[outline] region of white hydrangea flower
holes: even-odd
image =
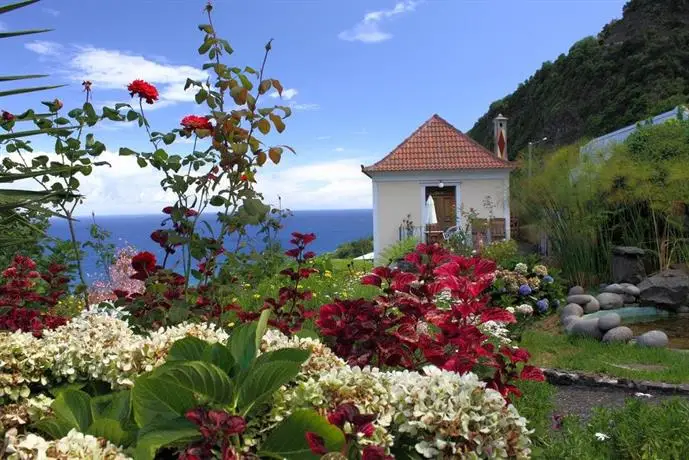
[[[63,438],[53,441],[48,441],[39,436],[31,433],[19,436],[16,429],[11,429],[5,435],[6,455],[7,460],[27,460],[31,459],[40,460],[62,460],[66,459],[75,460],[131,460],[131,457],[126,456],[121,448],[114,445],[106,440],[72,430]]]
[[[516,264],[514,271],[520,274],[524,275],[528,273],[528,266],[524,263],[520,263]]]
[[[496,340],[500,343],[506,345],[511,344],[511,340],[509,337],[510,333],[507,328],[505,323],[504,323],[491,320],[486,322],[478,324],[478,329],[485,334],[490,336]]]
[[[533,308],[531,305],[527,304],[522,304],[517,307],[517,312],[522,314],[529,315],[533,314]]]

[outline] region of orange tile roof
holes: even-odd
[[[497,158],[494,154],[460,131],[435,113],[431,118],[423,124],[389,154],[373,165],[361,168],[364,173],[372,172],[476,169],[508,169],[514,167],[510,162]]]

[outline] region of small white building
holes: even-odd
[[[507,143],[506,118],[500,115],[494,120],[495,152],[491,152],[457,129],[438,115],[433,115],[390,153],[375,164],[366,167],[362,165],[362,172],[372,179],[374,255],[377,263],[382,262],[379,258],[385,248],[405,238],[412,237],[425,242],[439,241],[453,227],[466,228],[468,223],[464,221],[472,209],[475,221],[471,223],[475,235],[476,222],[491,229],[492,240],[510,238],[510,207],[509,176],[514,166],[507,160]],[[427,205],[429,196],[433,197],[436,218],[430,220]]]

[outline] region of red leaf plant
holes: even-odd
[[[475,372],[486,382],[488,387],[499,391],[505,397],[521,394],[512,382],[518,379],[543,380],[543,373],[539,369],[525,364],[530,357],[526,350],[497,345],[478,326],[489,321],[512,323],[516,321],[515,317],[504,309],[490,307],[487,291],[493,281],[496,267],[494,262],[476,257],[469,258],[455,255],[436,244],[431,245],[421,244],[404,259],[416,267],[416,275],[380,266],[362,278],[361,283],[379,287],[382,294],[370,301],[362,299],[335,302],[321,307],[316,324],[336,353],[351,364],[402,367],[408,369],[417,369],[429,363],[442,369],[460,373]],[[451,299],[450,305],[443,305],[439,300],[439,295]]]
[[[187,419],[199,427],[202,440],[186,447],[179,457],[180,460],[202,460],[210,458],[221,458],[225,460],[238,460],[241,458],[235,448],[231,438],[244,432],[247,425],[243,417],[233,415],[223,410],[210,410],[200,407],[187,411],[185,415]],[[213,455],[219,451],[220,457]]]
[[[54,263],[49,265],[46,271],[42,273],[37,270],[37,265],[31,258],[17,254],[13,259],[11,265],[2,272],[2,284],[0,284],[0,330],[32,332],[35,337],[40,337],[44,328],[53,329],[68,322],[65,318],[54,315],[50,312],[66,293],[69,280],[64,274],[66,266]]]
[[[307,262],[315,257],[315,252],[305,250],[307,246],[315,240],[316,236],[312,233],[293,232],[290,242],[294,247],[286,251],[285,255],[295,260],[297,268],[286,268],[279,273],[289,280],[289,284],[280,288],[277,299],[271,298],[265,299],[264,304],[260,310],[256,312],[241,311],[236,307],[238,317],[243,321],[253,321],[259,318],[262,310],[271,310],[272,314],[269,324],[286,334],[291,335],[301,330],[304,321],[313,317],[316,312],[306,310],[303,302],[312,299],[312,291],[300,289],[300,283],[318,270],[305,266]]]
[[[345,444],[343,447],[343,453],[351,452],[356,446],[360,434],[365,438],[369,438],[373,436],[375,428],[372,422],[377,418],[372,414],[361,414],[359,410],[354,404],[348,403],[343,403],[336,407],[336,409],[328,414],[327,418],[330,424],[337,426],[345,435]],[[315,455],[324,455],[328,453],[324,439],[316,433],[310,432],[306,432],[305,436],[310,449]],[[361,453],[362,460],[391,460],[394,458],[386,454],[384,448],[380,446],[370,445],[364,447]]]

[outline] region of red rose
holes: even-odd
[[[192,115],[188,115],[183,118],[180,123],[184,128],[186,130],[190,131],[194,131],[198,129],[209,130],[213,129],[209,119],[203,116]]]
[[[6,111],[2,111],[2,120],[6,122],[9,122],[15,119],[15,116],[11,113]]]
[[[155,255],[149,252],[145,251],[146,252],[141,252],[132,257],[132,268],[138,272],[143,272],[150,273],[155,271],[156,263],[156,259]]]
[[[140,97],[141,99],[145,99],[148,104],[153,104],[154,101],[158,100],[158,92],[156,88],[152,85],[142,80],[138,79],[130,83],[127,88],[129,91],[132,97],[136,95]]]

